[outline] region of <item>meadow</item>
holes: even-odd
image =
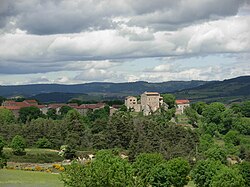
[[[4,169],[0,170],[0,186],[3,187],[51,187],[63,187],[63,183],[60,180],[60,174],[54,174],[42,172],[29,171],[13,170],[9,170]]]

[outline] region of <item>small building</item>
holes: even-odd
[[[129,96],[125,98],[125,107],[126,105],[127,109],[131,109],[135,112],[140,112],[141,110],[141,108],[140,104],[138,104],[137,98],[133,96]]]
[[[177,104],[176,110],[176,114],[183,114],[186,107],[190,107],[190,101],[188,100],[176,100],[176,106]]]
[[[153,112],[154,112],[160,108],[160,107],[163,103],[163,99],[158,92],[143,92],[145,93],[141,94],[141,110],[142,110],[144,115],[149,115]]]

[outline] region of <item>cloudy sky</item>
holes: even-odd
[[[0,0],[0,85],[18,84],[51,83],[73,84],[97,81],[114,82],[128,82],[142,80],[152,82],[160,82],[172,80],[221,80],[244,75],[250,75],[250,0],[135,0]]]

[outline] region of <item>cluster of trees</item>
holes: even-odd
[[[100,187],[104,186],[117,187],[134,187],[159,186],[172,187],[170,186],[182,187],[188,183],[189,181],[188,175],[190,171],[190,166],[187,160],[180,158],[176,158],[169,160],[165,160],[161,154],[155,153],[145,153],[138,155],[133,163],[129,162],[127,159],[123,159],[119,156],[119,152],[115,150],[101,150],[103,151],[98,151],[94,160],[86,163],[82,164],[75,162],[69,166],[66,167],[66,171],[62,175],[62,179],[66,186],[79,187],[86,187],[93,186]]]

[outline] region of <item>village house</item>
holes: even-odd
[[[165,108],[166,109],[168,108],[167,104],[163,102],[163,99],[158,92],[143,92],[145,93],[141,94],[141,98],[140,101],[137,101],[137,98],[133,96],[129,96],[125,98],[125,106],[129,109],[133,109],[133,111],[138,112],[143,112],[143,115],[147,116],[158,110],[161,106]],[[189,101],[190,100],[176,100],[176,114],[183,114],[185,108],[190,106]]]
[[[138,102],[136,97],[132,96],[129,96],[125,98],[125,105],[129,111],[130,110],[132,109],[134,112],[140,112],[141,110],[141,106]]]
[[[160,108],[160,107],[163,103],[163,99],[158,92],[144,92],[141,96],[140,102],[138,102],[136,97],[132,96],[129,96],[125,98],[125,106],[129,109],[133,109],[133,111],[138,112],[143,112],[144,115],[149,115],[153,112],[154,112]]]
[[[190,107],[190,103],[189,105],[190,101],[188,100],[176,100],[176,107],[177,105],[176,110],[176,114],[183,114],[186,107]]]

